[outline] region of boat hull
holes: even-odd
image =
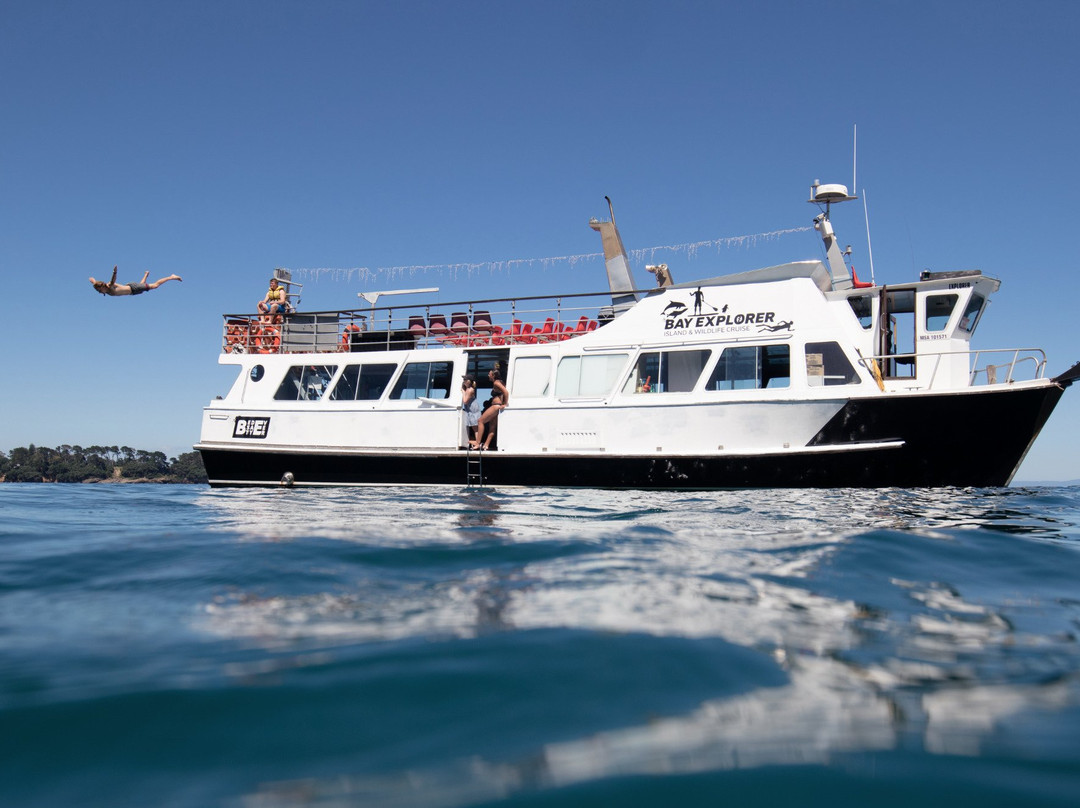
[[[784,487],[889,487],[1006,486],[1063,393],[1061,385],[1049,383],[1038,386],[935,395],[901,395],[851,399],[829,420],[806,446],[738,453],[699,455],[630,455],[611,452],[575,452],[520,454],[498,451],[482,453],[480,467],[468,463],[478,457],[463,450],[430,451],[321,449],[199,445],[211,485],[278,486],[287,474],[294,485],[466,485],[477,480],[468,473],[480,471],[484,485],[658,489],[706,489]]]

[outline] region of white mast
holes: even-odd
[[[811,197],[809,202],[819,205],[825,204],[825,210],[814,219],[814,226],[820,233],[825,245],[828,264],[834,290],[846,290],[854,287],[850,273],[844,261],[843,255],[838,246],[830,220],[831,204],[856,199],[857,197],[848,195],[848,189],[840,184],[831,184],[823,185],[816,179],[811,188]]]

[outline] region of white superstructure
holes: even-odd
[[[830,220],[830,204],[850,198],[843,186],[815,185],[811,200],[825,207],[814,223],[825,243],[827,262],[809,261],[649,289],[632,289],[625,253],[614,222],[591,222],[603,237],[610,289],[604,294],[429,304],[410,296],[379,308],[379,293],[366,293],[371,308],[259,318],[227,315],[221,362],[240,371],[229,393],[205,408],[200,444],[212,484],[279,484],[419,483],[671,487],[732,487],[770,485],[979,485],[1007,483],[1075,369],[1053,380],[1045,379],[1045,358],[1039,350],[972,351],[971,339],[999,282],[976,271],[927,273],[911,283],[883,286],[860,282],[844,263]],[[494,366],[504,375],[511,402],[498,416],[496,448],[479,458],[470,450],[462,413],[460,378],[468,372],[483,384]],[[992,451],[963,437],[963,430],[991,420],[1008,433]]]

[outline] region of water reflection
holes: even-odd
[[[471,758],[375,778],[350,773],[310,785],[325,801],[346,804],[460,805],[513,793],[627,774],[682,773],[787,764],[827,763],[846,753],[904,749],[931,755],[979,755],[1006,747],[1024,754],[1025,737],[1003,739],[1008,725],[1018,717],[1053,713],[1080,705],[1080,655],[1075,638],[1080,616],[1074,585],[1080,572],[1073,494],[1005,490],[716,492],[710,493],[425,490],[342,492],[209,492],[201,504],[216,529],[254,540],[337,538],[371,555],[349,556],[352,590],[260,597],[224,595],[209,607],[200,629],[221,637],[256,639],[278,649],[300,644],[295,657],[311,661],[311,640],[357,643],[415,638],[454,643],[505,632],[554,629],[723,641],[761,655],[785,675],[788,683],[721,698],[704,694],[694,709],[544,743],[525,759]],[[267,785],[249,798],[252,804],[287,805],[298,783]],[[1070,751],[1076,755],[1080,741],[1073,732]]]
[[[499,503],[491,494],[479,489],[471,489],[463,492],[460,497],[460,511],[457,518],[459,526],[466,528],[478,527],[483,528],[495,526]]]

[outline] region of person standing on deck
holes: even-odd
[[[470,445],[475,444],[477,428],[481,414],[480,402],[477,397],[477,389],[475,379],[470,375],[464,375],[462,383],[462,408],[464,413],[467,435]]]
[[[473,448],[489,449],[497,433],[498,419],[499,414],[509,403],[509,393],[502,380],[500,363],[496,362],[495,367],[489,373],[489,379],[492,385],[492,403],[484,412],[480,418],[477,428],[477,435],[475,444]]]

